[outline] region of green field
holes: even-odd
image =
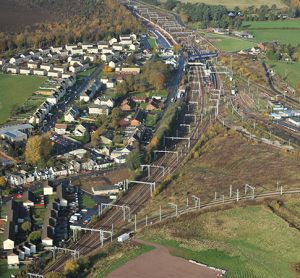
[[[285,21],[265,21],[243,22],[243,30],[247,30],[255,36],[254,40],[258,42],[275,41],[279,41],[283,43],[289,43],[296,46],[296,45],[300,44],[300,20],[289,20]]]
[[[274,4],[276,4],[278,8],[283,8],[287,6],[281,1],[279,0],[267,0],[269,1],[261,0],[252,0],[254,1],[248,0],[242,0],[238,1],[228,0],[215,0],[211,1],[207,0],[181,0],[182,2],[199,3],[204,3],[210,5],[223,5],[227,7],[228,8],[233,8],[237,6],[241,8],[245,8],[251,6],[259,7],[262,5],[266,5],[271,6]]]
[[[82,203],[85,208],[91,208],[95,207],[96,203],[92,197],[86,194],[84,194],[82,198]]]
[[[238,38],[233,36],[217,34],[213,33],[202,32],[210,41],[211,39],[212,44],[222,51],[235,52],[239,51],[243,49],[247,49],[257,45],[257,43],[253,41]]]
[[[1,278],[11,278],[11,275],[15,275],[19,273],[21,271],[18,269],[8,269],[7,267],[7,263],[6,259],[1,259],[0,262],[0,274]]]
[[[147,39],[149,44],[151,48],[155,48],[157,45],[155,38],[150,37]]]
[[[40,85],[44,82],[46,78],[42,77],[32,76],[14,75],[0,74],[0,123],[7,121],[10,116],[11,110],[14,105],[20,106],[25,103],[26,100],[31,96],[33,92],[37,90]]]
[[[262,277],[266,278],[283,277],[296,277],[295,265],[300,262],[300,242],[299,231],[290,227],[287,223],[277,216],[266,206],[259,206],[245,207],[236,208],[223,211],[200,214],[188,215],[181,217],[176,221],[171,221],[164,225],[149,229],[143,233],[144,238],[157,242],[163,245],[171,247],[171,254],[189,259],[227,270],[228,272],[226,277],[244,278],[249,277]]]
[[[268,65],[272,67],[276,74],[280,75],[283,79],[284,77],[288,83],[294,88],[296,88],[297,85],[300,84],[300,77],[299,79],[300,73],[300,63],[298,62],[291,63],[276,61],[272,61],[268,62]]]

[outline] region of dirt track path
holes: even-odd
[[[141,240],[134,240],[138,243],[148,245],[155,247],[155,249],[144,254],[130,261],[118,269],[109,274],[106,278],[166,278],[170,277],[197,278],[210,278],[221,277],[220,272],[215,271],[208,268],[191,263],[184,259],[170,255],[168,248],[154,243],[148,242]]]

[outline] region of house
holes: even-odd
[[[100,140],[102,144],[107,145],[108,145],[108,146],[112,144],[113,135],[107,132],[107,133],[100,136]]]
[[[110,156],[111,156],[112,159],[115,159],[122,156],[126,156],[127,157],[131,151],[131,149],[128,145],[127,147],[125,147],[121,149],[116,149],[112,151]]]
[[[98,49],[110,48],[109,47],[109,43],[108,42],[104,42],[102,41],[103,42],[98,42],[97,45]]]
[[[125,127],[130,126],[130,119],[128,118],[123,118],[119,120],[119,126],[122,128],[127,128]]]
[[[6,250],[12,250],[15,246],[15,238],[18,232],[18,224],[22,223],[26,214],[26,212],[21,204],[13,200],[11,200],[6,203],[7,209],[7,223],[6,223],[3,235],[3,249]]]
[[[82,43],[81,45],[82,49],[86,50],[90,48],[94,47],[94,45],[90,43]]]
[[[110,149],[106,146],[103,147],[96,151],[98,152],[98,153],[106,156],[110,156]],[[107,145],[109,145],[108,143]]]
[[[47,72],[47,76],[50,77],[60,78],[62,74],[62,73],[58,71],[51,70]]]
[[[80,101],[87,102],[88,102],[92,99],[96,92],[89,89],[85,91],[83,91],[80,95]]]
[[[118,42],[119,41],[115,38],[113,38],[109,40],[109,44],[112,45]]]
[[[134,117],[131,121],[131,126],[138,126],[142,124],[144,119],[145,115],[144,111],[139,109],[136,113]]]
[[[147,111],[157,110],[161,110],[163,109],[163,105],[164,106],[162,101],[155,98],[153,98],[148,104],[146,108]]]
[[[39,63],[35,61],[31,61],[27,62],[27,67],[31,69],[37,69],[39,67]]]
[[[7,254],[7,261],[8,267],[9,269],[18,268],[19,262],[19,257],[17,253],[18,252],[14,250],[10,250]]]
[[[97,56],[95,55],[90,54],[86,54],[85,56],[84,54],[84,59],[90,61],[91,62],[95,62],[97,60]]]
[[[123,51],[124,47],[122,44],[113,44],[112,47],[113,50]]]
[[[100,81],[104,84],[106,84],[109,80],[110,79],[106,76],[102,76],[100,79]]]
[[[33,71],[33,75],[42,76],[48,75],[47,74],[47,70],[43,69],[34,69]]]
[[[94,195],[106,196],[111,194],[115,194],[119,192],[120,191],[119,186],[115,185],[105,185],[101,186],[96,186],[92,187],[92,191]]]
[[[120,108],[121,108],[122,111],[129,111],[133,110],[133,109],[135,106],[135,102],[132,101],[132,99],[125,99],[121,104]]]
[[[33,207],[36,201],[36,199],[34,193],[32,191],[28,190],[23,193],[23,206],[26,207]]]
[[[40,65],[40,69],[46,70],[47,71],[51,71],[53,69],[53,65],[52,64],[48,64],[44,63]]]
[[[112,60],[113,58],[113,56],[109,53],[103,53],[100,57],[101,60],[105,62],[108,62]]]
[[[86,51],[87,53],[92,54],[98,54],[99,50],[98,47],[88,47]]]
[[[31,70],[33,69],[25,68],[20,68],[19,73],[25,75],[31,75],[33,71]]]
[[[46,180],[43,184],[43,194],[46,195],[53,195],[53,187],[49,185],[49,182],[47,181]]]
[[[99,104],[92,104],[88,107],[89,111],[89,114],[92,115],[109,115],[110,111],[110,108],[108,106]]]
[[[74,48],[70,50],[71,54],[74,55],[80,55],[84,54],[84,50],[82,48],[78,47],[76,48]]]
[[[132,99],[135,103],[144,103],[148,101],[148,98],[145,96],[133,96]]]
[[[116,65],[114,61],[110,61],[108,65],[108,66],[113,69],[117,66]]]
[[[121,68],[120,73],[120,74],[129,75],[129,74],[136,75],[140,74],[141,69],[137,67],[124,67],[126,68]]]
[[[13,143],[26,141],[28,137],[27,138],[27,134],[22,132],[18,130],[10,130],[12,131],[7,131],[4,133],[0,133],[1,137]]]
[[[8,66],[6,69],[7,74],[8,73],[17,74],[20,72],[20,68],[16,66]]]
[[[104,97],[100,97],[102,98],[97,98],[94,102],[94,104],[101,105],[105,105],[109,107],[109,108],[113,108],[114,106],[114,100],[112,98]]]
[[[55,132],[60,135],[62,135],[66,134],[67,126],[67,124],[55,124]]]
[[[76,49],[78,46],[75,44],[71,45],[65,45],[65,49],[68,51],[71,51],[72,49]],[[59,49],[62,50],[62,49],[63,48]]]
[[[57,53],[55,52],[59,52],[63,50],[63,47],[61,46],[56,46],[58,47],[51,46],[50,49],[51,51]],[[48,54],[51,52],[49,51],[47,54]]]
[[[73,73],[77,73],[81,71],[82,71],[82,66],[78,64],[75,64],[69,67],[69,71]]]
[[[66,67],[62,66],[53,66],[53,71],[56,71],[62,73],[66,72]]]
[[[106,87],[109,88],[114,88],[116,84],[116,81],[113,79],[111,79],[106,82]]]
[[[87,129],[82,125],[80,124],[76,126],[74,132],[73,131],[74,136],[78,137],[82,137],[86,135],[87,133]]]
[[[71,107],[66,113],[64,117],[64,121],[67,122],[75,122],[79,115],[79,110],[75,107]]]
[[[139,48],[139,44],[137,43],[132,43],[131,45],[130,43],[129,49],[133,51],[137,51]]]

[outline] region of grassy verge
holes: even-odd
[[[265,206],[254,206],[250,207],[242,207],[216,212],[211,212],[204,214],[200,214],[188,215],[180,218],[175,222],[170,221],[163,226],[158,226],[144,232],[144,237],[148,239],[169,247],[174,255],[204,263],[227,270],[227,277],[295,277],[296,272],[295,265],[300,262],[300,254],[298,250],[300,246],[300,240],[298,231],[288,226],[285,221],[278,217],[269,209]]]
[[[95,207],[96,203],[93,198],[86,194],[84,194],[82,198],[82,203],[85,208],[91,208]]]
[[[15,274],[19,273],[19,269],[8,269],[7,266],[7,262],[4,258],[3,260],[0,260],[0,274],[1,278],[11,278],[11,275],[17,275]]]
[[[94,271],[87,277],[94,278],[103,278],[107,276],[107,275],[120,267],[124,265],[131,260],[145,253],[154,249],[155,248],[150,246],[144,245],[136,245],[129,243],[125,243],[124,245],[116,244],[110,246],[107,250],[100,253],[95,257],[97,258],[92,258],[92,260],[99,258],[100,260],[93,266]]]

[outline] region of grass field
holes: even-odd
[[[252,41],[240,39],[232,36],[222,35],[210,33],[206,33],[206,35],[212,42],[216,47],[223,51],[231,51],[229,52],[241,51],[239,50],[250,48],[257,45],[257,43]]]
[[[280,277],[296,277],[295,265],[300,262],[300,242],[299,231],[290,227],[287,223],[277,216],[266,206],[239,207],[223,211],[200,214],[187,215],[178,219],[150,229],[143,232],[144,238],[154,241],[166,246],[170,246],[171,254],[204,263],[227,270],[227,277],[243,278],[258,277],[271,278]]]
[[[21,106],[32,94],[46,79],[43,77],[32,76],[12,75],[0,74],[0,123],[4,123],[9,118],[11,111],[12,107],[15,105]]]
[[[96,203],[93,198],[86,194],[84,194],[82,199],[82,203],[85,208],[91,208],[95,207]]]
[[[229,8],[233,8],[237,6],[241,8],[245,8],[250,6],[254,6],[259,7],[262,5],[266,5],[270,6],[274,4],[276,4],[278,8],[283,8],[287,6],[281,1],[279,0],[267,0],[269,1],[261,0],[252,0],[254,1],[248,0],[242,0],[238,1],[228,0],[215,0],[211,1],[207,0],[186,0],[188,1],[183,1],[181,2],[200,3],[204,3],[210,5],[223,5]]]
[[[300,20],[289,20],[285,21],[265,21],[243,22],[243,29],[250,31],[255,36],[254,40],[258,42],[275,41],[279,41],[283,43],[289,43],[295,46],[300,44]]]
[[[294,87],[292,88],[296,88],[297,85],[300,84],[300,78],[299,80],[300,72],[300,64],[299,62],[289,63],[283,62],[277,61],[279,62],[274,61],[270,61],[269,60],[268,65],[272,67],[276,74],[280,75],[283,79],[284,77],[288,83]]]

